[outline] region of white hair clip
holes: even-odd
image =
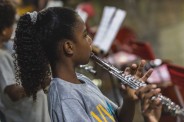
[[[39,14],[35,11],[33,12],[27,12],[27,14],[29,14],[31,18],[31,22],[34,24],[35,24],[37,20],[37,15]]]

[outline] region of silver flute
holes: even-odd
[[[121,84],[127,85],[133,89],[135,89],[135,90],[140,88],[140,87],[148,85],[146,83],[138,80],[133,77],[135,76],[130,75],[126,75],[121,71],[116,68],[110,64],[104,61],[98,57],[93,53],[91,53],[91,58],[100,66],[109,72],[109,73],[113,75],[117,78],[123,83]],[[168,98],[160,94],[156,95],[158,96],[153,96],[151,99],[151,100],[158,99],[160,100],[163,106],[164,110],[165,111],[169,113],[174,116],[178,116],[182,118],[183,120],[184,116],[184,109],[182,108],[178,105],[173,102]]]

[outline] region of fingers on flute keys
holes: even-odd
[[[154,96],[156,96],[160,93],[161,89],[160,88],[156,88],[158,87],[154,84],[150,85],[148,85],[144,87],[142,87],[135,92],[138,97],[141,101],[142,111],[143,112],[149,111],[159,106],[160,106],[161,103],[159,99],[152,99],[154,100],[150,99]]]

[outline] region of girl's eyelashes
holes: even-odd
[[[87,37],[88,36],[88,32],[85,32],[84,35],[84,37]]]
[[[84,37],[86,38],[89,34],[87,30],[85,30],[83,34]]]

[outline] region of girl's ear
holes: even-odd
[[[72,42],[73,41],[68,40],[66,41],[65,41],[63,46],[64,48],[64,52],[69,55],[72,55],[74,51],[73,52],[74,47],[72,46],[74,46]]]

